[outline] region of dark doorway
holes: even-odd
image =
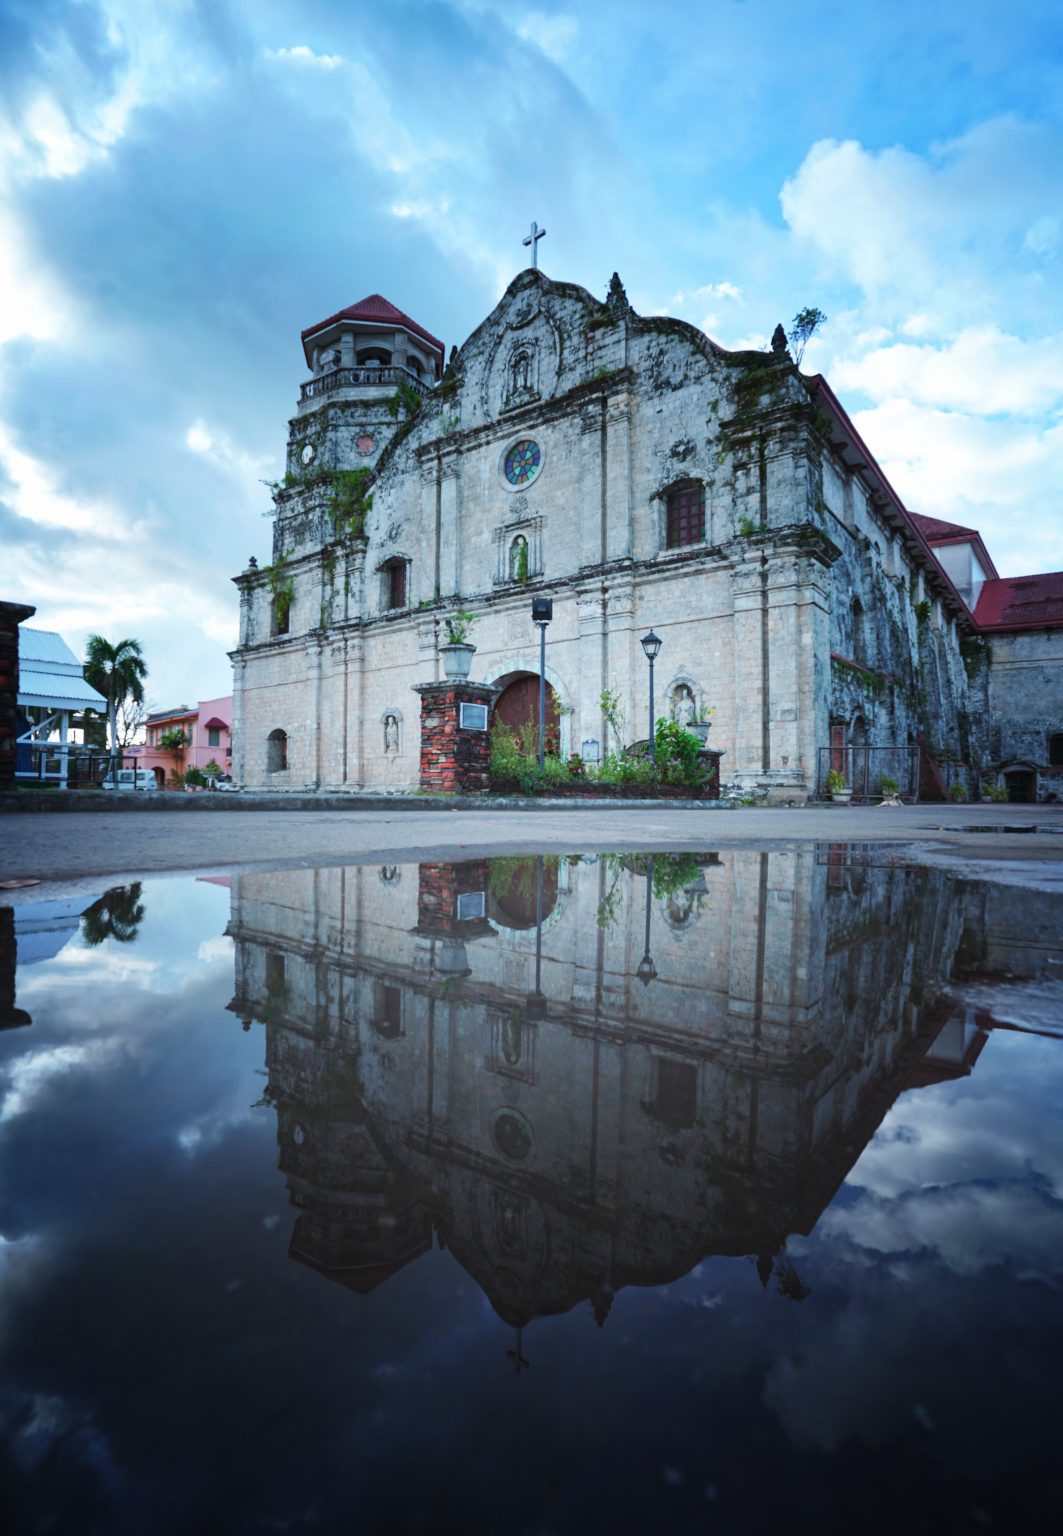
[[[534,730],[529,735],[531,750],[538,751],[539,674],[522,673],[512,676],[495,704],[493,722],[512,731],[521,739],[522,727],[530,724]],[[546,751],[555,754],[560,751],[560,718],[556,694],[548,682],[546,688]]]
[[[1015,771],[1005,775],[1009,802],[1014,803],[1033,803],[1036,798],[1035,774],[1031,771]]]

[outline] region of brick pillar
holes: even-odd
[[[37,611],[33,606],[0,601],[0,791],[13,788],[15,779],[17,700],[19,685],[19,650],[18,625]]]
[[[489,866],[487,860],[473,860],[465,863],[424,863],[419,866],[417,932],[425,936],[437,937],[478,935],[482,932],[493,932],[488,923],[485,927],[477,898],[482,895],[485,908],[489,883]],[[467,913],[459,911],[459,898],[462,894],[473,897]]]
[[[485,706],[489,724],[491,710],[500,690],[492,686],[450,679],[435,683],[416,685],[414,690],[421,696],[420,787],[428,791],[461,794],[486,793],[490,787],[489,772],[489,731],[463,727],[460,722],[461,704]]]

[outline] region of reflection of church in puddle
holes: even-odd
[[[748,1255],[790,1295],[802,1288],[784,1253],[787,1234],[809,1232],[900,1091],[970,1070],[993,1020],[957,1010],[949,982],[986,964],[984,888],[956,883],[941,872],[869,867],[856,850],[787,852],[555,859],[283,871],[234,877],[231,931],[236,941],[236,1014],[265,1022],[269,1094],[277,1109],[281,1167],[298,1211],[291,1255],[357,1292],[369,1292],[430,1248],[435,1232],[512,1326],[589,1301],[601,1323],[617,1289],[680,1278],[707,1255]]]

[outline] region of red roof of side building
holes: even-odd
[[[968,543],[972,545],[985,574],[988,578],[998,578],[998,573],[978,530],[917,513],[908,513],[932,549],[941,546]]]
[[[948,522],[942,519],[911,512],[910,515],[929,543],[940,542],[955,539],[980,538],[978,530]]]
[[[990,580],[983,585],[974,615],[975,622],[979,629],[1007,629],[1053,627],[1063,625],[1063,571]]]
[[[330,326],[343,320],[360,320],[368,322],[403,326],[424,341],[442,357],[444,352],[444,344],[380,294],[373,294],[301,332],[304,349],[308,338]]]

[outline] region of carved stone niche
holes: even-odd
[[[496,527],[494,534],[496,562],[493,582],[495,586],[520,584],[540,577],[543,573],[543,519],[541,513],[517,520],[511,520],[507,525]],[[527,552],[521,561],[520,548],[522,544]]]
[[[524,405],[540,398],[539,365],[539,343],[532,337],[517,337],[505,352],[502,386],[503,409],[509,409]]]

